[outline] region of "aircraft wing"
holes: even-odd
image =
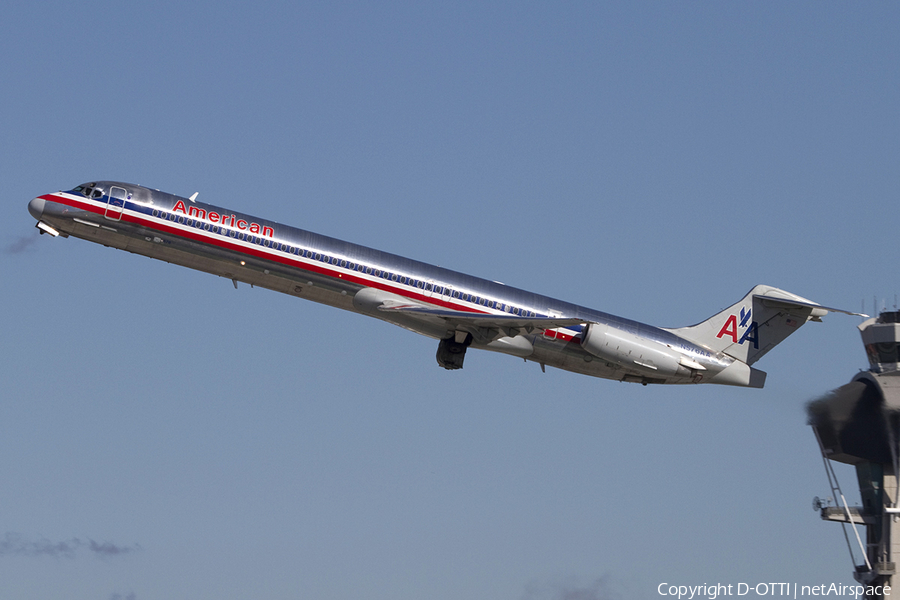
[[[416,316],[438,318],[446,322],[449,329],[468,331],[478,338],[489,341],[504,336],[512,337],[552,329],[586,324],[591,322],[577,318],[549,317],[527,317],[515,315],[501,315],[477,313],[435,308],[418,304],[387,301],[378,307],[378,311],[400,313]]]

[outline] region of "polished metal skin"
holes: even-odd
[[[437,355],[438,363],[448,369],[460,369],[468,347],[492,350],[549,366],[602,378],[643,383],[715,383],[762,388],[766,374],[749,366],[808,320],[816,320],[829,310],[793,294],[766,286],[757,286],[739,302],[701,324],[681,329],[662,329],[490,281],[204,203],[136,185],[108,180],[83,184],[69,191],[43,195],[30,201],[28,207],[41,233],[65,237],[72,236],[166,261],[242,282],[378,318],[440,341]]]

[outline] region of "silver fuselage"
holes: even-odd
[[[425,308],[512,319],[569,318],[600,325],[646,343],[657,344],[680,357],[685,364],[702,365],[701,371],[678,367],[676,372],[661,375],[656,368],[636,362],[609,360],[585,350],[582,344],[584,325],[547,328],[522,328],[505,330],[472,328],[471,347],[495,350],[544,365],[602,378],[645,383],[680,383],[705,382],[731,364],[733,358],[694,343],[665,330],[520,289],[204,203],[131,184],[101,180],[69,191],[47,194],[32,200],[29,207],[34,217],[57,232],[202,271],[241,282],[375,317],[435,339],[450,339],[457,331],[446,319],[434,314],[384,311],[379,308],[384,298],[400,298]]]

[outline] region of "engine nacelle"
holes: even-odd
[[[697,373],[682,364],[682,355],[676,351],[659,343],[607,325],[594,323],[586,326],[582,335],[582,347],[590,354],[624,367],[660,377],[691,377]]]

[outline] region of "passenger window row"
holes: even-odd
[[[455,299],[493,309],[501,310],[509,314],[526,317],[538,317],[536,312],[457,290],[427,281],[409,277],[320,253],[300,248],[258,236],[182,216],[153,209],[153,216],[163,218],[173,222],[259,245],[279,251],[353,271],[370,275],[431,293],[440,296],[447,295]]]

